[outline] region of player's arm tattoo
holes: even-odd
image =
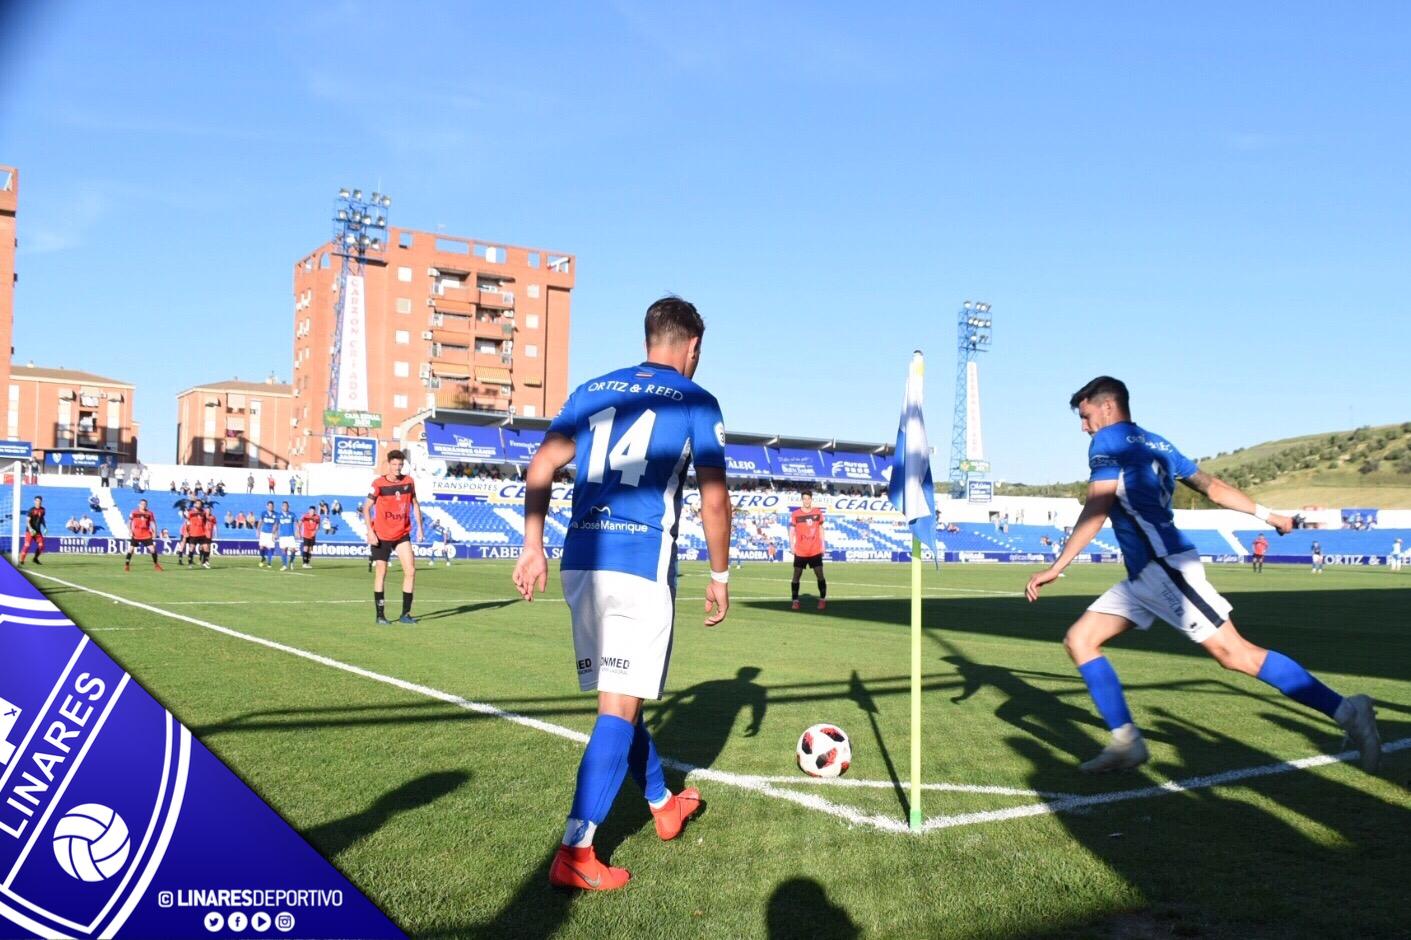
[[[1201,470],[1197,470],[1196,473],[1182,479],[1181,482],[1188,487],[1204,495],[1209,495],[1212,484],[1216,482],[1216,478]]]

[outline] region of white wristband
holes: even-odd
[[[710,575],[713,582],[724,584],[728,584],[730,577],[729,570],[719,572],[711,570]]]
[[[1268,522],[1271,512],[1269,508],[1261,504],[1256,503],[1253,514],[1261,522]]]

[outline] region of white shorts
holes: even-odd
[[[293,536],[279,536],[278,541],[278,548],[282,551],[292,551],[297,549],[297,539]]]
[[[1088,610],[1124,617],[1140,629],[1148,629],[1155,618],[1159,618],[1176,628],[1194,642],[1202,643],[1211,638],[1222,624],[1228,620],[1233,606],[1208,583],[1197,551],[1189,551],[1149,561],[1137,577],[1118,583],[1097,599]]]
[[[271,549],[275,548],[275,541],[276,537],[274,533],[268,532],[261,532],[259,535],[259,547],[263,549]]]
[[[570,609],[577,671],[581,689],[620,693],[644,699],[659,699],[662,694],[671,654],[674,618],[675,589],[674,582],[656,582],[634,575],[612,571],[563,570],[561,574],[564,595]]]

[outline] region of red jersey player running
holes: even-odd
[[[32,507],[27,514],[26,532],[19,560],[19,565],[23,566],[31,545],[35,546],[34,564],[41,565],[40,556],[44,549],[44,533],[47,528],[42,498],[36,496]]]
[[[301,548],[302,568],[311,568],[311,561],[318,531],[322,519],[315,506],[309,506],[307,512],[299,519],[299,533],[301,537]]]
[[[812,568],[815,574],[819,591],[818,610],[826,610],[826,597],[827,587],[823,569],[824,540],[823,535],[824,509],[812,506],[812,491],[805,490],[801,495],[802,506],[793,510],[790,523],[791,547],[794,556],[791,589],[793,610],[800,610],[799,587],[804,566]]]
[[[1265,558],[1268,548],[1268,540],[1262,533],[1255,538],[1253,545],[1253,560],[1252,565],[1254,573],[1262,573]]]
[[[147,499],[141,499],[138,507],[130,515],[129,523],[131,531],[131,538],[124,566],[124,571],[129,571],[134,552],[144,549],[151,555],[155,571],[163,571],[158,559],[159,551],[155,541],[155,515],[149,510]]]
[[[415,575],[415,561],[410,537],[412,514],[416,516],[417,541],[423,540],[423,522],[412,478],[401,473],[407,456],[400,449],[388,453],[388,473],[374,480],[361,512],[368,529],[367,538],[374,567],[374,592],[377,624],[390,624],[385,614],[384,584],[391,554],[395,552],[403,569],[402,612],[398,622],[415,625],[416,621],[411,615]]]

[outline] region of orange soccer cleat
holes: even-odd
[[[794,599],[791,604],[791,610],[797,611],[801,609],[801,604],[798,599]]]
[[[686,820],[697,814],[704,805],[697,788],[689,787],[670,797],[662,808],[652,810],[657,834],[664,841],[676,838],[684,827]]]
[[[817,610],[821,611],[826,610],[826,600],[820,599],[817,603]]]
[[[549,881],[551,886],[589,891],[602,891],[613,890],[623,887],[632,877],[627,869],[610,867],[597,859],[592,846],[574,847],[560,845],[549,868]]]

